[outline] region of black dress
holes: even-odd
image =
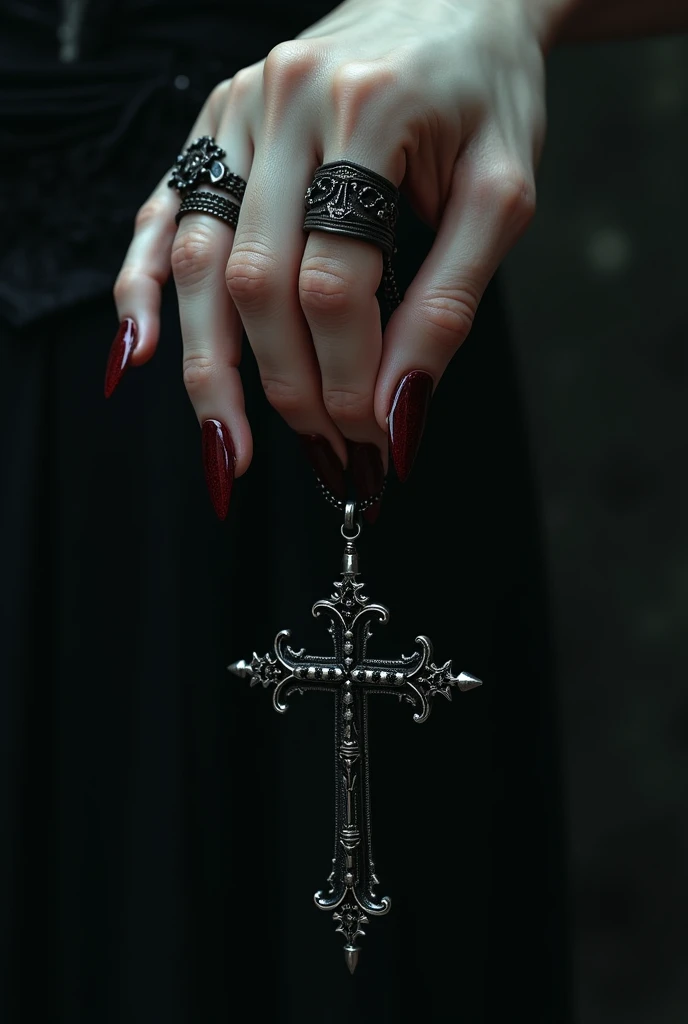
[[[295,438],[264,400],[250,351],[243,362],[256,459],[235,487],[228,521],[216,521],[202,478],[199,426],[182,385],[174,287],[166,289],[162,341],[151,364],[130,371],[109,403],[102,396],[104,364],[117,323],[109,291],[129,238],[133,213],[172,161],[210,88],[314,20],[326,5],[199,3],[92,0],[83,19],[78,60],[66,65],[57,59],[58,0],[3,0],[0,13],[3,250],[0,256],[0,356],[2,599],[0,622],[0,942],[0,1021],[78,1024],[220,1024],[232,1019],[307,1024],[522,1021],[561,1024],[568,1020],[560,788],[537,517],[513,365],[496,290],[489,288],[472,334],[438,387],[417,466],[404,488],[391,481],[377,525],[366,530],[359,546],[368,595],[391,606],[393,620],[371,640],[378,656],[411,651],[417,633],[431,634],[438,656],[483,677],[484,687],[441,705],[420,729],[395,701],[379,700],[371,711],[374,844],[381,893],[392,896],[392,912],[369,926],[356,974],[349,977],[331,919],[314,908],[311,894],[325,882],[331,853],[331,706],[323,695],[310,693],[278,717],[267,696],[226,673],[228,662],[269,648],[276,630],[287,627],[314,652],[329,639],[308,611],[315,599],[328,596],[340,562],[339,518],[320,498]],[[399,277],[408,283],[431,237],[406,210],[399,231]]]

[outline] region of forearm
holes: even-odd
[[[532,0],[533,7],[537,9],[538,19],[543,26],[543,44],[546,50],[559,43],[627,38],[688,31],[688,0]]]

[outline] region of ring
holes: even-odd
[[[178,226],[180,221],[187,213],[196,212],[205,213],[216,217],[232,227],[236,228],[238,221],[240,206],[224,197],[208,191],[194,191],[183,196],[180,207],[175,219]]]
[[[316,170],[313,180],[304,197],[306,211],[304,230],[319,229],[368,241],[381,248],[386,257],[391,257],[395,249],[395,226],[398,214],[399,190],[392,182],[368,168],[345,159],[322,165]]]
[[[203,136],[192,142],[177,158],[167,185],[177,190],[182,196],[202,184],[209,184],[222,189],[233,195],[241,202],[246,188],[246,181],[232,172],[222,160],[226,153],[211,136]]]

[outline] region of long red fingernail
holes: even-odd
[[[343,501],[346,496],[346,491],[343,466],[328,440],[323,436],[316,434],[300,434],[299,438],[305,455],[309,461],[319,479],[334,496]]]
[[[357,500],[362,502],[376,495],[381,495],[384,486],[385,476],[381,454],[377,445],[370,443],[362,443],[347,441],[348,459]],[[362,512],[364,517],[369,523],[374,523],[379,515],[382,501],[379,500]]]
[[[234,478],[235,452],[230,433],[225,424],[216,419],[206,419],[202,425],[202,456],[206,482],[213,506],[219,519],[223,520],[227,517]]]
[[[104,394],[106,398],[110,397],[121,380],[128,366],[132,354],[136,346],[137,338],[137,327],[135,321],[130,318],[123,319],[110,349],[105,374]]]
[[[388,419],[390,443],[393,462],[398,479],[403,482],[407,480],[419,449],[433,390],[433,377],[424,371],[415,370],[408,373],[400,382],[391,404]]]

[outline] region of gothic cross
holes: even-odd
[[[390,613],[384,605],[371,603],[362,592],[363,584],[357,581],[358,559],[352,536],[341,528],[346,541],[341,576],[330,599],[316,602],[312,609],[313,616],[327,615],[334,650],[332,656],[307,655],[304,649],[296,651],[288,644],[290,630],[277,633],[273,652],[228,666],[236,674],[250,679],[250,685],[273,686],[272,701],[277,712],[286,712],[290,695],[316,689],[335,694],[335,753],[338,784],[335,796],[335,839],[331,873],[327,880],[330,888],[314,893],[315,906],[333,913],[338,932],[344,936],[344,954],[351,974],[357,965],[360,950],[357,941],[370,917],[385,915],[392,905],[389,897],[378,898],[374,889],[379,883],[372,858],[368,742],[368,697],[377,693],[391,694],[413,706],[415,723],[426,722],[435,696],[440,695],[451,701],[453,686],[464,692],[481,684],[481,680],[463,671],[454,677],[449,660],[439,667],[433,661],[433,648],[427,636],[416,636],[417,651],[398,660],[379,660],[368,658],[367,649],[373,622],[388,623]]]

